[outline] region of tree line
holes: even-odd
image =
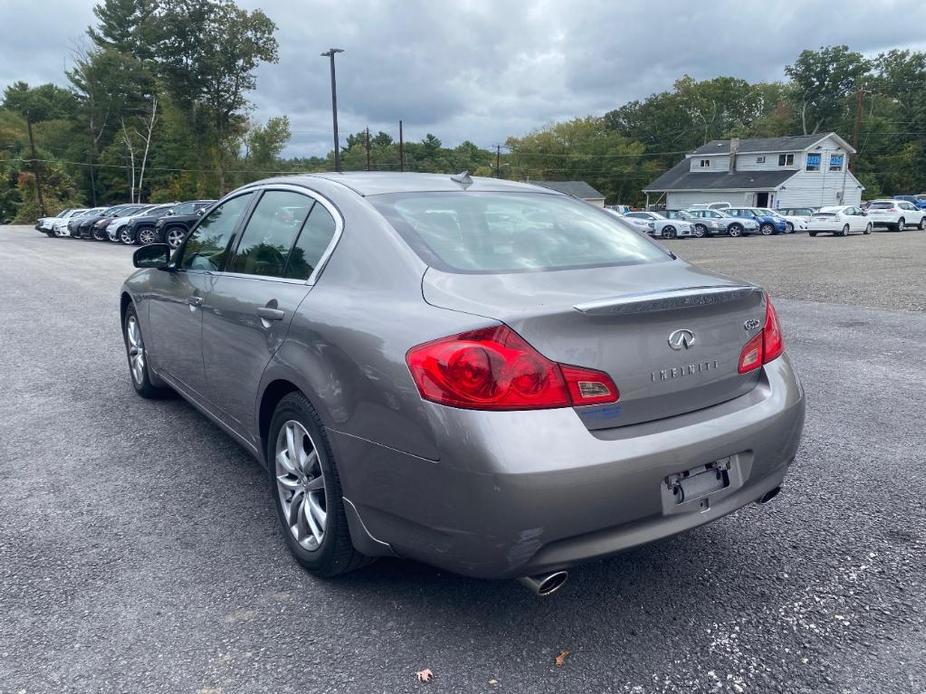
[[[87,30],[87,46],[73,56],[73,67],[66,72],[67,87],[14,83],[5,87],[0,112],[0,221],[27,221],[64,207],[136,200],[152,202],[218,196],[243,183],[276,173],[333,170],[333,151],[324,157],[282,158],[291,134],[286,115],[255,123],[249,96],[256,86],[256,66],[279,58],[274,22],[260,10],[246,11],[230,0],[104,0],[95,6],[96,24]],[[352,132],[341,145],[344,170],[399,170],[452,173],[461,171],[520,180],[585,180],[615,202],[637,204],[643,199],[641,189],[691,150],[713,139],[775,136],[836,131],[860,150],[850,165],[866,188],[866,196],[926,191],[926,52],[892,50],[870,58],[843,45],[803,51],[785,70],[785,81],[753,83],[726,75],[700,81],[684,75],[670,89],[620,106],[605,114],[552,123],[491,149],[468,141],[451,148],[431,133],[419,141],[398,143],[390,132]]]

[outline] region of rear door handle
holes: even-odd
[[[259,317],[264,320],[271,321],[283,320],[285,316],[284,311],[276,308],[266,307],[259,307],[256,312]]]

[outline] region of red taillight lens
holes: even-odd
[[[766,318],[762,331],[749,340],[742,350],[739,361],[738,370],[741,374],[746,373],[760,366],[773,360],[781,355],[784,349],[782,332],[776,311],[769,297],[766,294]]]
[[[603,372],[556,363],[544,357],[515,332],[505,325],[468,332],[423,344],[409,350],[405,360],[422,397],[433,402],[467,409],[500,410],[543,409],[616,402],[620,395],[611,378]]]

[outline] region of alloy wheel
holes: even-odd
[[[671,226],[667,226],[662,229],[661,235],[663,239],[674,239],[676,236],[676,230]]]
[[[849,235],[850,229],[850,227],[847,223],[842,229],[839,235],[844,237]]]
[[[903,231],[905,230],[906,224],[905,220],[902,216],[898,221],[897,226],[897,230],[898,232]]]
[[[774,226],[768,223],[766,223],[761,225],[760,230],[763,235],[771,235],[774,231]]]
[[[119,230],[118,239],[122,244],[128,245],[132,245],[134,242],[134,237],[129,231],[126,226]]]
[[[787,221],[786,226],[786,233],[790,234],[794,233],[795,229],[793,223]]]
[[[157,237],[154,229],[150,227],[144,227],[138,231],[138,242],[142,245],[149,245],[155,242]]]
[[[144,385],[145,361],[145,357],[144,346],[139,326],[135,315],[130,315],[126,325],[126,334],[128,342],[128,348],[131,372],[136,384],[140,385]]]
[[[873,228],[871,223],[868,223],[863,234],[868,235],[872,233]]]
[[[738,224],[730,225],[728,232],[731,237],[737,237],[741,236],[742,232],[742,228]]]
[[[327,503],[324,474],[319,461],[317,448],[305,427],[298,420],[289,420],[279,429],[275,449],[275,470],[278,500],[290,532],[294,538],[304,549],[312,551],[319,548],[324,539],[327,521]]]
[[[185,231],[175,227],[168,230],[166,236],[167,243],[174,249],[178,248],[181,244],[185,235]]]
[[[706,229],[703,225],[699,224],[694,226],[694,230],[693,232],[695,237],[699,238],[703,238],[706,234]]]

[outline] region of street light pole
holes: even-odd
[[[341,172],[341,164],[339,144],[337,108],[336,73],[335,70],[335,54],[344,52],[344,49],[331,48],[320,56],[330,58],[330,70],[332,101],[333,133],[335,164],[335,171]]]

